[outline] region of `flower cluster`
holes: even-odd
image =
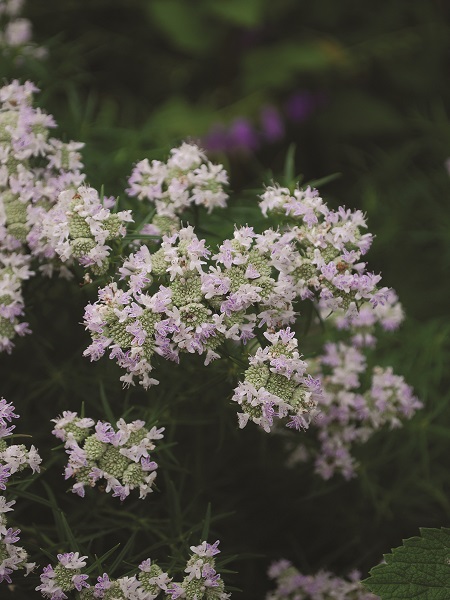
[[[24,312],[24,302],[22,292],[22,282],[30,278],[34,274],[30,269],[30,255],[14,252],[2,252],[0,249],[0,351],[5,351],[10,353],[14,345],[13,341],[16,335],[22,336],[30,332],[28,323],[19,321]]]
[[[340,310],[334,312],[328,318],[329,322],[333,324],[339,331],[347,331],[351,337],[350,340],[353,345],[361,348],[366,347],[374,347],[377,341],[376,332],[377,327],[385,331],[394,331],[399,327],[404,318],[404,314],[403,309],[394,290],[391,289],[387,291],[385,303],[374,306],[367,302],[361,305],[356,313],[345,313]],[[324,311],[322,317],[327,317]]]
[[[223,188],[228,182],[228,176],[221,164],[217,165],[208,161],[203,151],[195,144],[184,143],[179,147],[171,150],[171,155],[166,163],[154,160],[150,164],[148,159],[141,160],[135,167],[129,179],[129,187],[126,191],[132,196],[136,196],[140,200],[148,200],[154,204],[156,212],[151,225],[146,227],[145,233],[157,235],[162,235],[172,233],[180,228],[180,217],[185,209],[192,205],[198,205],[206,207],[210,213],[216,207],[224,208],[228,197]]]
[[[4,438],[8,437],[15,428],[15,425],[8,425],[14,418],[19,418],[14,412],[14,407],[11,403],[7,403],[5,399],[1,397],[0,402],[0,490],[6,490],[5,484],[8,478],[13,474],[24,469],[28,466],[32,469],[33,473],[39,472],[40,468],[41,459],[35,447],[32,445],[29,451],[24,445],[9,445]]]
[[[97,275],[102,274],[106,271],[109,265],[108,257],[111,249],[107,242],[126,234],[126,223],[132,221],[131,210],[110,213],[109,207],[114,204],[114,199],[100,199],[97,191],[91,187],[80,186],[77,190],[69,189],[60,193],[57,202],[44,216],[42,226],[42,237],[46,242],[46,247],[52,248],[64,263],[74,258]]]
[[[74,477],[76,481],[71,490],[83,498],[85,494],[85,486],[94,487],[99,480],[106,480],[105,492],[113,491],[113,497],[118,497],[123,501],[133,489],[139,489],[139,497],[144,498],[151,492],[156,475],[157,463],[151,460],[149,452],[155,449],[154,440],[162,439],[164,428],[157,429],[154,425],[149,431],[145,426],[145,422],[138,420],[128,424],[121,418],[116,424],[116,430],[110,423],[101,421],[95,422],[88,418],[79,418],[76,412],[65,411],[62,416],[53,420],[55,427],[52,433],[65,444],[69,459],[65,472],[65,478]],[[95,434],[90,430],[95,426]]]
[[[152,255],[145,245],[127,258],[119,270],[129,289],[121,290],[115,281],[99,291],[99,301],[85,308],[85,324],[94,341],[84,353],[93,360],[99,359],[109,347],[111,358],[115,358],[120,366],[129,372],[120,378],[126,384],[133,383],[134,377],[138,377],[145,388],[158,382],[149,375],[153,368],[151,361],[154,354],[178,363],[180,352],[205,354],[205,365],[220,356],[215,350],[227,339],[244,343],[253,337],[256,323],[272,325],[292,318],[293,310],[271,276],[270,243],[267,236],[257,236],[249,226],[236,231],[233,240],[227,240],[220,246],[218,254],[212,257],[216,264],[206,268],[208,258],[211,253],[204,241],[197,238],[192,227],[185,227],[170,237],[164,236],[161,248]]]
[[[225,600],[231,597],[224,589],[224,583],[216,569],[214,556],[219,553],[217,540],[212,546],[205,541],[198,546],[191,546],[192,555],[185,568],[186,575],[181,583],[173,583],[171,577],[149,558],[140,563],[138,574],[112,579],[105,573],[97,578],[97,583],[91,586],[88,581],[88,576],[82,573],[81,569],[86,566],[86,556],[80,557],[78,552],[58,555],[58,564],[54,568],[49,564],[40,576],[42,584],[35,589],[51,600],[67,600],[66,591],[79,590],[81,600],[153,600],[159,597],[174,600],[178,598],[193,600]]]
[[[139,565],[139,573],[135,576],[128,576],[116,579],[111,579],[106,572],[98,578],[96,584],[83,592],[82,596],[82,600],[92,600],[97,598],[105,600],[152,600],[161,594],[165,596],[167,591],[167,587],[171,580],[168,574],[161,569],[152,559],[147,559]]]
[[[8,445],[5,438],[10,436],[16,425],[11,425],[12,419],[18,418],[14,406],[1,397],[0,402],[0,490],[5,491],[7,482],[11,475],[22,470],[29,465],[34,472],[39,471],[40,458],[33,445],[29,451],[22,445]],[[15,500],[7,501],[6,496],[0,495],[0,582],[12,583],[10,575],[16,570],[24,568],[27,574],[35,567],[34,563],[29,563],[27,553],[23,548],[16,545],[19,540],[20,530],[7,526],[6,513],[12,511]]]
[[[70,592],[74,590],[80,591],[84,588],[90,585],[86,582],[88,575],[82,573],[81,569],[86,566],[85,560],[88,556],[80,556],[78,552],[71,552],[57,555],[58,563],[54,568],[50,564],[45,567],[42,574],[40,575],[41,583],[35,590],[40,591],[43,596],[52,600],[66,600],[68,597],[65,592]]]
[[[31,43],[32,31],[32,26],[29,20],[20,16],[24,2],[24,0],[0,0],[0,21],[1,25],[0,38],[0,51],[3,56],[13,56],[18,63],[26,57],[43,58],[46,54],[46,50]]]
[[[82,180],[80,156],[78,150],[84,145],[76,142],[63,143],[49,134],[51,128],[56,127],[53,117],[32,106],[33,94],[39,90],[30,82],[21,85],[17,80],[0,88],[0,351],[11,351],[15,337],[29,332],[27,323],[19,321],[25,310],[21,287],[22,282],[34,274],[30,269],[30,254],[39,257],[41,271],[51,275],[54,266],[52,262],[55,252],[42,237],[43,217],[56,200],[59,192],[68,186],[80,184]],[[14,6],[21,3],[3,2],[0,6],[0,16]]]
[[[264,215],[272,214],[279,217],[283,216],[288,222],[284,234],[273,250],[273,260],[275,265],[294,291],[297,297],[319,301],[322,308],[332,312],[340,308],[352,314],[356,313],[358,305],[365,301],[369,301],[375,306],[386,301],[387,288],[376,288],[382,276],[366,272],[366,263],[359,261],[368,250],[372,242],[372,234],[360,231],[367,226],[362,211],[351,211],[339,206],[338,211],[330,210],[316,191],[308,187],[304,190],[296,189],[292,195],[288,188],[270,186],[261,197],[260,207]]]
[[[50,129],[56,127],[53,117],[38,109],[32,107],[33,95],[38,90],[30,81],[21,86],[16,80],[0,89],[0,249],[13,250],[24,246],[27,241],[33,252],[40,253],[41,223],[42,217],[55,202],[59,193],[67,187],[80,185],[82,180],[80,156],[78,150],[84,145],[76,142],[64,143],[49,135]]]
[[[167,590],[167,594],[173,600],[180,598],[196,600],[225,600],[231,596],[224,592],[224,583],[215,569],[215,561],[214,556],[221,552],[218,550],[219,540],[211,545],[205,541],[198,546],[193,546],[190,548],[192,555],[187,564],[185,571],[186,575],[181,583],[172,583]]]
[[[393,374],[392,368],[374,367],[371,376],[370,388],[363,392],[362,376],[367,370],[366,359],[363,353],[357,348],[341,342],[326,344],[325,352],[320,358],[320,375],[323,383],[324,393],[319,406],[321,413],[316,422],[320,444],[315,460],[315,469],[326,480],[336,472],[341,472],[346,479],[354,477],[356,464],[351,452],[351,446],[355,443],[367,441],[375,431],[385,425],[398,428],[401,424],[401,418],[410,418],[416,410],[422,407],[422,403],[413,395],[412,388],[405,383],[403,377]]]
[[[267,594],[266,600],[380,600],[375,596],[365,590],[360,583],[360,574],[354,570],[346,579],[338,577],[328,571],[320,571],[314,575],[304,575],[287,560],[280,560],[271,565],[268,572],[269,578],[275,580],[276,589]]]
[[[231,399],[239,404],[243,412],[238,413],[239,422],[241,429],[246,425],[249,419],[261,426],[265,431],[269,432],[273,424],[274,417],[282,418],[287,416],[291,419],[287,426],[297,429],[307,428],[321,394],[320,381],[305,375],[307,363],[301,359],[297,349],[298,343],[289,327],[273,333],[263,333],[272,345],[265,348],[259,348],[253,356],[249,358],[250,366],[246,371],[244,381],[239,383]]]

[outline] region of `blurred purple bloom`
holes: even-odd
[[[302,122],[308,119],[318,104],[317,97],[310,92],[304,91],[299,91],[292,94],[286,102],[285,107],[286,113],[289,119],[295,122]]]
[[[229,132],[230,145],[233,149],[246,150],[256,150],[260,145],[257,133],[249,121],[243,117],[239,117],[232,122]]]
[[[277,141],[283,138],[285,130],[283,121],[279,112],[275,106],[268,105],[262,108],[260,117],[263,135],[268,141],[273,142]]]

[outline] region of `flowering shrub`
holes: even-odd
[[[243,429],[250,421],[266,432],[283,433],[290,465],[312,458],[316,472],[325,480],[340,472],[347,479],[357,474],[358,464],[352,453],[355,442],[362,443],[385,424],[396,428],[423,406],[401,376],[394,374],[392,367],[369,366],[369,353],[375,352],[379,329],[395,330],[404,316],[394,291],[381,285],[381,276],[372,272],[363,260],[373,241],[362,212],[341,207],[332,210],[313,187],[269,185],[251,200],[255,225],[233,220],[233,207],[227,208],[227,174],[222,165],[212,164],[197,144],[185,142],[172,150],[166,163],[144,159],[135,165],[123,204],[84,184],[79,142],[64,143],[48,135],[54,118],[31,106],[35,85],[14,82],[1,89],[2,175],[0,199],[0,349],[11,353],[16,335],[29,333],[24,283],[33,276],[51,291],[61,282],[42,278],[56,273],[66,279],[65,295],[86,291],[83,324],[92,342],[77,353],[97,363],[106,353],[120,368],[123,389],[111,394],[124,416],[117,421],[104,389],[105,381],[100,377],[100,402],[91,391],[78,412],[64,405],[61,416],[52,419],[53,433],[63,444],[68,457],[64,479],[74,478],[72,502],[90,502],[95,494],[86,494],[86,488],[95,487],[99,513],[121,515],[105,494],[133,503],[136,489],[150,513],[157,469],[164,473],[164,488],[174,488],[169,469],[187,469],[168,450],[160,466],[152,459],[157,440],[168,434],[172,445],[177,397],[168,393],[163,406],[153,408],[154,386],[167,387],[167,364],[175,363],[169,377],[182,379],[185,395],[193,394],[204,367],[218,374],[222,384],[216,396],[220,422],[229,404],[239,411],[233,428]],[[52,545],[52,562],[45,567],[35,590],[51,600],[67,598],[149,600],[157,597],[217,600],[231,597],[216,569],[217,543],[193,546],[181,583],[148,558],[139,564],[139,572],[116,578],[103,564],[116,549],[94,551],[95,539],[88,534],[78,543],[44,476],[41,482],[59,526],[59,541]],[[305,598],[332,593],[343,598],[368,598],[357,581],[345,582],[323,573],[315,578],[305,577],[284,564],[271,570],[280,589],[267,598]],[[38,473],[40,460],[35,447],[0,445],[0,484],[5,490],[8,477],[28,465]],[[3,527],[4,579],[11,583],[11,571],[27,565],[25,551],[16,548],[17,532]],[[218,209],[232,217],[234,232],[230,235],[208,229],[212,211]],[[9,436],[13,409],[2,400],[1,432]],[[161,545],[168,541],[167,518],[162,516],[155,530]],[[147,407],[127,402],[139,382]],[[137,507],[127,514],[141,528],[150,521]],[[124,555],[132,535],[114,567],[138,562]],[[107,412],[98,420],[84,416],[84,403],[94,412]],[[191,378],[182,374],[192,368],[194,355],[203,357]],[[175,501],[174,520],[182,520],[183,509]],[[171,537],[172,549],[183,534],[179,531]],[[89,582],[94,570],[99,572],[96,585]],[[17,496],[29,494],[25,488],[17,488]],[[63,302],[51,310],[66,311]],[[86,360],[82,372],[93,369]],[[55,302],[50,291],[48,305]],[[322,335],[309,335],[322,328]],[[277,443],[270,435],[267,444]]]

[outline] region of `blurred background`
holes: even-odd
[[[251,600],[263,597],[269,586],[265,573],[270,560],[285,557],[307,573],[326,567],[342,575],[357,567],[365,574],[390,548],[418,532],[419,526],[450,526],[450,476],[447,459],[450,442],[449,376],[450,158],[450,4],[442,0],[399,0],[388,2],[345,0],[276,0],[32,0],[24,6],[23,15],[33,23],[33,42],[48,49],[46,58],[2,59],[4,78],[31,78],[42,90],[37,102],[56,117],[60,138],[85,141],[84,162],[90,185],[122,197],[133,163],[143,158],[166,158],[169,149],[184,139],[200,142],[211,159],[223,163],[229,171],[234,198],[244,189],[260,189],[263,182],[278,181],[290,149],[295,148],[295,171],[306,182],[333,175],[319,191],[330,205],[362,209],[376,238],[368,258],[372,269],[383,274],[384,285],[396,288],[408,318],[400,331],[382,340],[379,362],[395,366],[425,404],[424,410],[401,430],[380,432],[359,451],[361,475],[352,482],[319,480],[305,467],[298,471],[284,467],[282,442],[249,428],[236,433],[233,409],[219,433],[210,406],[219,402],[216,389],[199,385],[197,408],[183,405],[183,380],[165,392],[177,396],[177,431],[170,434],[176,442],[172,464],[182,505],[181,530],[202,520],[209,501],[218,520],[213,529],[226,555],[237,555],[225,580],[245,592],[236,596]],[[53,402],[55,413],[72,400],[74,410],[90,391],[77,375],[86,364],[68,352],[47,388],[13,379],[2,393],[21,393],[39,414],[35,403]],[[55,336],[52,308],[35,307],[37,339]],[[87,338],[79,325],[64,323],[67,337],[83,346]],[[14,361],[28,360],[31,338],[19,343]],[[86,301],[67,296],[67,305],[79,311]],[[145,403],[145,395],[137,390],[125,403]],[[223,394],[231,393],[232,384],[223,373]],[[155,405],[163,407],[164,397],[160,392]],[[117,381],[110,394],[122,394]],[[189,373],[197,382],[194,362]],[[45,370],[37,357],[36,369]]]

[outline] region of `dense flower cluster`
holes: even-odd
[[[1,397],[0,402],[0,490],[5,491],[7,482],[11,475],[29,466],[33,472],[38,472],[41,459],[33,445],[29,451],[22,445],[8,445],[5,438],[11,435],[16,425],[11,425],[12,419],[18,418],[14,406]],[[6,496],[0,495],[0,583],[4,581],[12,583],[10,575],[16,570],[25,569],[27,575],[34,567],[35,563],[29,563],[27,553],[23,548],[16,545],[19,540],[20,530],[8,527],[6,513],[12,511],[15,500],[7,501]]]
[[[46,246],[54,249],[56,253],[63,262],[70,261],[74,258],[97,275],[104,273],[109,265],[108,257],[111,249],[107,242],[126,234],[126,223],[132,221],[131,210],[110,213],[109,207],[114,203],[114,199],[100,199],[97,191],[91,187],[80,186],[76,191],[72,189],[61,192],[56,203],[43,217],[42,234],[47,243]]]
[[[292,195],[287,188],[273,186],[267,188],[261,198],[260,207],[264,215],[270,214],[287,219],[288,225],[273,250],[273,262],[298,297],[305,299],[318,300],[322,308],[332,311],[340,308],[352,314],[356,313],[357,308],[364,300],[369,301],[375,306],[380,303],[384,303],[389,290],[385,288],[378,289],[377,284],[381,281],[381,276],[366,272],[366,263],[360,261],[361,257],[369,250],[372,242],[372,234],[360,231],[367,226],[362,211],[351,211],[339,206],[337,211],[329,209],[315,189],[296,189]]]
[[[376,430],[387,424],[391,427],[401,426],[401,419],[410,418],[422,405],[414,395],[411,387],[406,384],[403,377],[393,374],[392,368],[376,367],[372,370],[370,388],[363,392],[362,377],[367,368],[365,355],[357,348],[341,342],[326,344],[325,352],[320,358],[321,371],[320,376],[325,390],[319,406],[321,412],[316,421],[320,446],[315,453],[315,469],[326,480],[338,471],[347,479],[354,476],[356,464],[351,454],[351,448],[354,443],[366,442]]]
[[[304,375],[308,364],[301,359],[297,349],[298,343],[289,327],[274,333],[264,333],[265,337],[271,342],[271,346],[264,348],[259,348],[249,360],[250,366],[245,373],[244,382],[240,382],[235,390],[232,400],[239,404],[243,412],[238,414],[239,422],[241,428],[246,425],[249,419],[261,426],[265,431],[269,432],[273,424],[274,416],[279,418],[290,416],[288,426],[296,429],[307,428],[321,393],[319,380]]]
[[[149,452],[155,449],[154,440],[162,439],[164,428],[152,427],[149,431],[145,426],[145,422],[138,420],[128,424],[121,418],[116,424],[116,430],[110,423],[101,421],[95,422],[88,418],[79,418],[76,412],[64,411],[63,415],[53,420],[55,427],[52,433],[65,444],[69,459],[65,472],[65,478],[75,477],[76,481],[71,490],[83,498],[85,494],[85,486],[94,487],[99,480],[106,481],[105,492],[113,491],[113,496],[124,500],[133,489],[139,489],[139,497],[144,498],[151,492],[156,475],[157,463],[151,459]],[[95,426],[95,434],[90,430]]]
[[[145,159],[136,164],[129,179],[129,187],[126,191],[132,196],[136,196],[140,200],[148,200],[155,205],[156,214],[153,218],[151,226],[146,226],[145,233],[157,235],[162,235],[172,233],[180,228],[180,217],[185,209],[192,205],[198,205],[206,207],[210,213],[216,207],[224,208],[228,197],[223,188],[228,182],[228,176],[221,164],[217,165],[208,161],[203,151],[195,144],[184,143],[179,147],[171,150],[171,155],[166,163],[154,159],[151,163]]]
[[[403,317],[403,312],[395,293],[391,289],[386,304],[374,307],[369,303],[365,303],[354,316],[338,311],[329,318],[328,322],[347,336],[339,342],[328,342],[325,346],[323,352],[311,366],[311,370],[322,381],[323,393],[318,402],[319,413],[312,423],[317,432],[319,447],[313,450],[300,445],[295,448],[290,458],[292,464],[313,458],[316,472],[326,480],[336,473],[341,473],[347,480],[355,475],[357,464],[351,453],[353,444],[365,442],[380,428],[387,424],[392,428],[401,426],[402,420],[410,418],[422,405],[402,377],[394,374],[391,367],[383,368],[376,366],[369,372],[367,364],[367,350],[375,346],[377,339],[377,325],[388,332],[398,327]],[[364,387],[363,382],[368,379],[370,383]]]
[[[24,4],[24,0],[0,0],[0,23],[1,27],[0,34],[0,51],[3,56],[13,56],[18,63],[26,57],[43,58],[46,54],[45,49],[37,46],[31,42],[32,34],[32,25],[29,20],[20,16]]]
[[[129,289],[121,290],[115,281],[99,291],[99,300],[85,309],[85,324],[94,340],[84,354],[94,360],[99,359],[109,347],[111,358],[115,358],[120,366],[127,369],[128,373],[120,378],[126,384],[131,384],[136,376],[145,388],[158,382],[149,375],[153,368],[150,361],[155,353],[178,363],[180,351],[205,355],[205,364],[221,356],[215,351],[227,339],[244,343],[255,336],[254,329],[257,324],[272,326],[292,321],[294,313],[286,291],[279,288],[275,279],[271,277],[272,268],[270,260],[270,234],[256,235],[249,226],[236,230],[232,240],[226,240],[212,258],[214,263],[207,268],[207,262],[211,252],[195,234],[192,227],[185,227],[170,237],[164,236],[160,249],[151,255],[146,245],[127,258],[119,270]]]
[[[11,352],[14,345],[13,341],[16,335],[22,336],[30,332],[28,323],[19,321],[24,312],[24,303],[22,291],[22,282],[30,278],[34,274],[30,269],[30,255],[14,252],[4,252],[0,251],[0,351]]]
[[[181,583],[172,582],[172,578],[150,559],[144,560],[139,566],[139,572],[135,575],[112,579],[105,573],[97,578],[97,583],[91,587],[88,581],[88,576],[80,570],[86,566],[86,556],[81,556],[77,553],[58,554],[58,564],[53,568],[51,564],[44,568],[41,578],[41,585],[36,588],[43,596],[52,600],[67,600],[66,591],[79,590],[81,600],[153,600],[158,598],[197,600],[225,600],[231,597],[224,589],[224,583],[216,569],[214,556],[218,554],[218,541],[211,545],[204,541],[198,546],[191,546],[192,554],[185,568],[186,575]]]
[[[168,574],[163,571],[152,559],[147,559],[139,565],[139,573],[135,576],[128,576],[116,579],[111,579],[106,572],[97,578],[97,583],[82,593],[82,600],[89,600],[98,598],[105,600],[152,600],[158,596],[162,597],[166,595],[167,587],[171,580]]]
[[[404,313],[402,307],[394,290],[390,289],[387,293],[385,303],[374,306],[367,302],[361,305],[356,313],[346,314],[342,311],[338,310],[328,316],[324,311],[322,316],[335,326],[340,331],[348,331],[351,343],[358,347],[374,347],[377,341],[376,332],[377,326],[386,331],[393,331],[397,329],[404,319]]]
[[[326,571],[320,571],[314,575],[303,575],[288,560],[280,560],[271,565],[268,572],[269,578],[275,580],[276,586],[275,590],[267,594],[266,600],[380,600],[376,596],[365,590],[360,583],[360,573],[352,572],[346,580]]]
[[[17,80],[0,88],[0,351],[11,351],[15,337],[29,332],[27,323],[19,321],[24,312],[21,283],[33,274],[30,268],[30,253],[38,257],[43,272],[50,274],[55,266],[51,262],[56,253],[42,237],[43,217],[55,202],[59,193],[67,186],[79,185],[82,180],[80,156],[78,150],[84,145],[76,142],[63,143],[58,139],[50,136],[50,129],[56,126],[53,117],[32,106],[33,95],[38,89],[30,82],[21,85]],[[0,9],[8,10],[2,2]],[[14,3],[10,2],[8,6],[13,7]]]
[[[41,583],[35,590],[40,591],[44,597],[53,600],[66,600],[68,597],[65,592],[70,592],[74,590],[80,591],[84,588],[90,585],[86,582],[88,575],[82,573],[81,569],[86,566],[85,560],[87,556],[80,556],[78,552],[71,552],[57,555],[58,563],[54,568],[50,564],[45,567],[42,574],[40,575]]]
[[[181,583],[172,583],[167,590],[167,594],[173,600],[180,598],[196,600],[225,600],[232,596],[224,592],[224,586],[223,581],[215,569],[215,561],[214,556],[221,552],[218,550],[219,540],[211,545],[205,541],[198,546],[191,546],[192,555],[187,564],[185,571],[186,575]]]
[[[192,227],[186,227],[171,236],[164,236],[160,249],[151,254],[147,246],[142,246],[125,260],[119,271],[128,288],[122,290],[115,281],[99,291],[99,301],[86,307],[85,324],[94,340],[84,354],[97,361],[109,348],[111,357],[129,372],[120,379],[128,386],[137,377],[145,388],[159,382],[151,376],[154,354],[178,363],[181,352],[205,354],[205,364],[219,357],[220,346],[227,340],[244,343],[256,336],[255,327],[267,327],[276,340],[294,335],[279,329],[295,321],[295,300],[317,300],[319,309],[328,313],[331,309],[340,313],[340,328],[345,327],[345,319],[356,326],[363,314],[369,324],[371,314],[379,315],[394,326],[402,314],[395,310],[390,290],[375,288],[380,278],[364,274],[365,263],[354,264],[354,273],[350,273],[351,267],[370,246],[371,235],[359,232],[365,224],[361,213],[341,210],[333,214],[316,194],[308,188],[305,192],[298,190],[292,203],[294,215],[302,215],[303,223],[279,232],[270,228],[260,235],[248,226],[236,229],[233,238],[223,241],[214,255],[195,234]],[[250,359],[251,366],[232,397],[244,410],[239,416],[241,427],[250,419],[269,431],[275,417],[291,416],[289,427],[307,428],[311,411],[316,404],[320,388],[318,381],[304,375],[307,364],[299,360],[297,351],[286,342],[281,358],[269,354],[280,350],[260,350]],[[261,204],[263,211],[278,210],[276,191],[285,192],[280,188],[269,188]],[[282,360],[297,364],[294,370],[281,369]],[[288,200],[283,196],[279,202],[286,211]],[[266,359],[269,363],[276,358],[277,366],[263,365]]]
[[[22,85],[15,81],[0,90],[0,248],[7,250],[16,250],[23,247],[27,241],[32,250],[36,249],[40,253],[40,228],[42,217],[55,202],[60,192],[68,187],[81,185],[83,177],[80,171],[82,167],[79,151],[83,144],[76,142],[63,143],[58,139],[50,136],[49,131],[57,125],[52,117],[38,108],[32,108],[33,94],[38,90],[30,81]]]

